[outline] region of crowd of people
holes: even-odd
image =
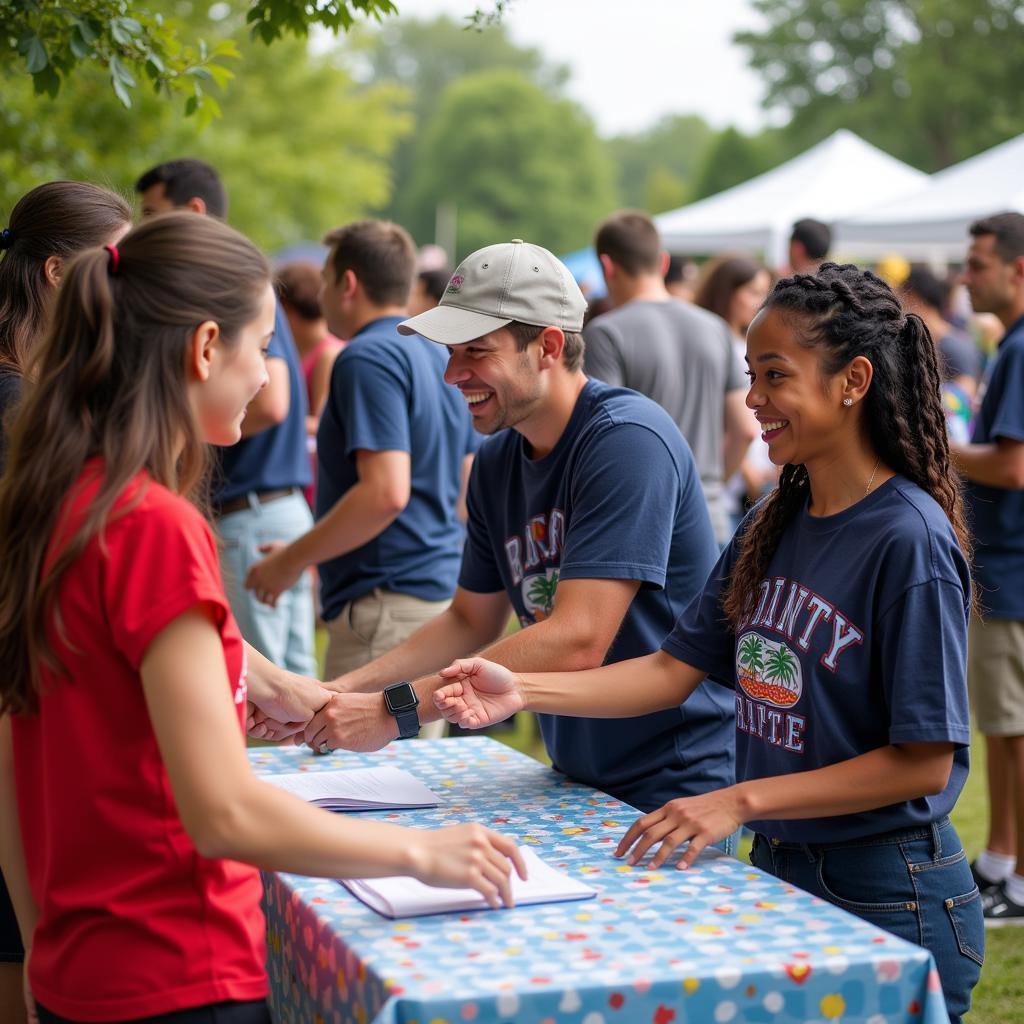
[[[0,661],[0,863],[10,900],[0,901],[0,1017],[48,1022],[159,1021],[247,1024],[268,1020],[258,868],[339,877],[410,874],[430,884],[478,888],[493,906],[511,903],[510,874],[524,870],[513,839],[478,825],[419,831],[328,814],[257,780],[247,764],[244,737],[364,751],[456,725],[473,730],[533,710],[554,768],[641,811],[615,854],[688,868],[709,843],[733,853],[742,827],[754,831],[754,864],[933,952],[952,1022],[963,1018],[982,967],[985,926],[1024,922],[1024,214],[1000,213],[972,225],[962,277],[974,312],[993,315],[1004,333],[994,354],[978,348],[951,285],[924,266],[897,275],[829,262],[829,227],[811,219],[794,225],[788,268],[778,276],[746,254],[725,254],[695,273],[664,253],[652,219],[635,210],[609,216],[594,235],[611,307],[596,316],[563,263],[527,240],[496,241],[447,270],[424,264],[403,227],[370,219],[329,230],[323,267],[294,263],[277,268],[227,223],[227,195],[214,168],[177,159],[139,177],[140,224],[123,198],[96,185],[52,181],[21,198],[0,237]],[[971,864],[948,817],[969,773],[970,702],[988,754],[989,839]],[[317,618],[328,636],[323,665],[314,653]]]

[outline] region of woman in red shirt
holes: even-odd
[[[410,874],[430,884],[475,887],[494,905],[510,901],[510,859],[522,871],[512,841],[473,824],[429,832],[333,816],[258,780],[249,769],[243,734],[247,698],[246,651],[223,592],[214,538],[201,511],[208,445],[237,442],[247,405],[267,380],[263,355],[273,327],[274,301],[267,262],[245,238],[213,219],[182,213],[152,219],[113,245],[80,255],[67,273],[31,389],[10,429],[7,471],[0,486],[0,855],[25,943],[30,1015],[46,1022],[140,1021],[174,1015],[174,1021],[267,1023],[264,930],[257,868],[335,877]]]

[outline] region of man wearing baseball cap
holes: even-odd
[[[456,658],[476,652],[516,670],[575,670],[655,652],[689,599],[699,591],[716,558],[716,547],[693,459],[676,425],[658,405],[637,393],[586,378],[581,331],[586,302],[568,270],[547,249],[515,240],[476,251],[452,275],[440,305],[398,326],[447,347],[450,356],[444,379],[462,392],[477,431],[490,436],[478,453],[469,485],[467,537],[456,595],[450,607],[390,652],[328,685],[343,690],[310,723],[304,736],[313,747],[375,749],[438,716],[430,696],[441,681],[434,673]],[[705,792],[733,782],[733,705],[727,690],[707,682],[685,705],[671,711],[617,721],[540,715],[542,732],[555,768],[647,811],[674,797]],[[511,608],[524,628],[503,637]]]

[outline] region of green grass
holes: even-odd
[[[1015,1021],[1024,1021],[1024,928],[1010,927],[986,932],[986,961],[979,984],[974,992],[972,1010],[965,1020],[972,1024],[1008,1024]],[[987,803],[985,793],[985,753],[983,741],[976,735],[972,748],[972,771],[952,817],[969,857],[973,859],[982,848],[987,831]],[[533,716],[525,714],[516,715],[515,727],[507,732],[495,732],[492,737],[549,764]],[[745,840],[738,855],[742,859],[748,859],[750,844]]]

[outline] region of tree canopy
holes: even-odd
[[[237,78],[223,96],[224,116],[204,128],[197,118],[183,118],[178,106],[145,89],[129,109],[111,92],[105,71],[98,67],[80,67],[73,86],[52,97],[35,95],[27,75],[7,80],[0,112],[0,209],[9,208],[20,195],[41,181],[62,178],[99,181],[129,194],[135,179],[152,164],[175,157],[195,156],[209,160],[223,175],[229,194],[229,221],[269,249],[304,238],[318,238],[326,229],[384,206],[391,195],[390,160],[397,142],[410,128],[406,93],[397,84],[358,85],[332,52],[312,55],[303,39],[282,38],[269,47],[242,34]],[[174,4],[179,30],[217,40],[243,29],[247,3],[221,4],[220,19],[211,18],[206,4],[189,5],[177,0]]]
[[[132,4],[125,0],[3,0],[0,4],[0,40],[8,43],[0,67],[8,74],[30,74],[36,92],[55,98],[70,75],[83,67],[102,71],[119,101],[130,108],[139,81],[149,81],[160,95],[185,97],[186,113],[201,111],[205,119],[215,116],[219,108],[206,89],[211,84],[222,86],[233,76],[226,59],[239,56],[234,38],[221,38],[211,44],[207,38],[182,36],[171,13],[156,3]],[[249,0],[244,18],[252,37],[270,44],[288,33],[303,38],[316,25],[336,32],[351,30],[358,17],[381,18],[398,12],[392,0]]]
[[[767,25],[763,31],[738,32],[735,40],[748,50],[751,65],[766,82],[766,105],[792,116],[784,131],[788,141],[799,149],[811,144],[845,125],[887,151],[927,171],[938,170],[1024,131],[1024,61],[1024,9],[1018,0],[752,0]]]
[[[417,218],[408,222],[419,240],[431,237],[436,207],[446,203],[456,215],[456,259],[485,244],[521,237],[561,253],[588,243],[596,224],[615,204],[612,164],[589,119],[572,101],[551,96],[515,70],[477,72],[451,84],[439,98],[436,109],[425,130],[409,190]]]

